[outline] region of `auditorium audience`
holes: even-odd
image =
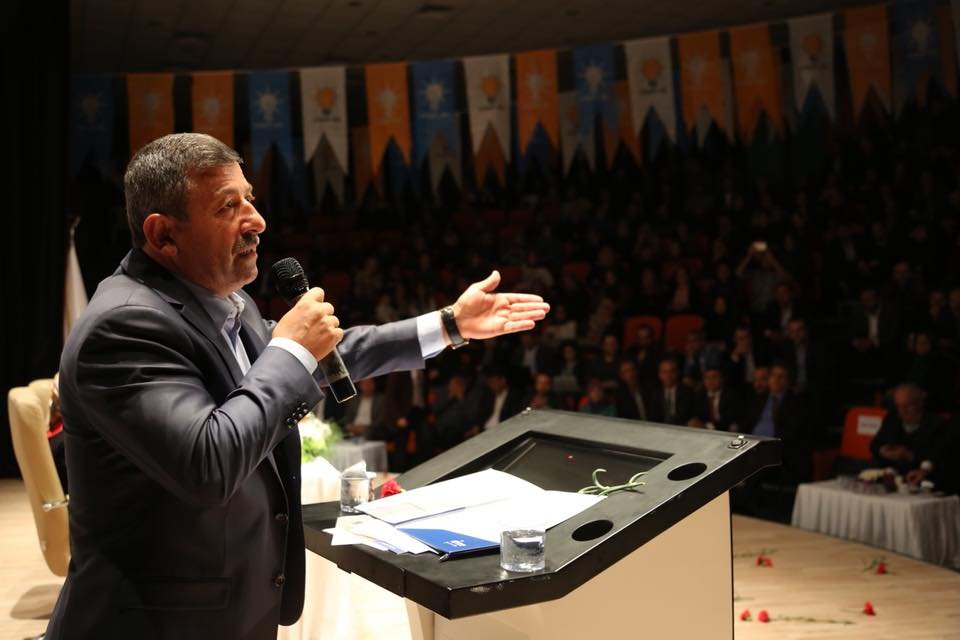
[[[697,392],[694,402],[694,414],[688,424],[689,426],[730,431],[737,431],[738,425],[741,420],[743,408],[738,393],[725,385],[723,370],[718,365],[712,365],[705,370],[703,378],[703,388]]]
[[[666,424],[686,425],[693,415],[694,403],[694,392],[688,385],[680,384],[679,369],[676,359],[672,356],[662,358],[658,368],[658,383],[649,394],[649,402],[645,402],[648,420]]]

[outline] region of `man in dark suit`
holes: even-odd
[[[811,464],[811,444],[808,432],[807,404],[804,397],[791,389],[791,376],[788,368],[782,361],[771,365],[768,384],[769,392],[757,394],[745,411],[741,431],[751,434],[779,438],[783,442],[781,478],[789,482],[801,482],[809,479]]]
[[[659,385],[649,393],[649,402],[646,402],[648,420],[659,423],[679,425],[687,425],[693,415],[694,393],[691,388],[679,383],[679,368],[675,359],[671,357],[666,357],[661,360],[658,370]]]
[[[946,430],[940,420],[925,409],[925,394],[920,388],[912,384],[901,384],[892,392],[896,411],[888,412],[870,444],[875,464],[884,467],[892,467],[915,483],[928,477],[939,485],[952,471],[951,466],[956,464],[956,460],[948,460],[946,454],[950,449]]]
[[[231,639],[257,640],[275,638],[278,625],[297,621],[303,605],[304,555],[300,497],[298,422],[323,396],[317,363],[339,343],[345,364],[357,379],[403,369],[418,368],[447,345],[531,328],[548,308],[535,296],[493,293],[498,275],[470,286],[450,309],[387,325],[343,330],[320,289],[310,289],[278,323],[265,321],[242,288],[257,276],[257,244],[266,224],[252,203],[252,188],[243,176],[238,154],[212,137],[200,134],[175,134],[151,142],[135,154],[124,177],[127,212],[134,247],[114,274],[102,282],[70,335],[61,358],[60,383],[71,499],[69,510],[72,560],[46,633],[46,638]]]
[[[742,407],[739,396],[736,391],[726,386],[722,370],[717,366],[711,366],[706,369],[703,376],[704,388],[695,394],[694,415],[688,424],[694,427],[702,427],[710,429],[731,430],[735,431],[741,419]]]
[[[850,363],[855,375],[875,377],[879,373],[885,380],[891,380],[895,375],[902,349],[901,316],[898,308],[881,300],[876,288],[867,286],[860,293],[860,308],[853,313],[850,319],[851,344]]]

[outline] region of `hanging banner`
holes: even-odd
[[[949,95],[957,97],[957,71],[955,27],[956,23],[950,7],[945,5],[936,6],[937,26],[941,55],[942,80],[944,88]]]
[[[316,202],[321,203],[325,197],[328,185],[339,203],[344,203],[344,184],[345,172],[327,136],[322,136],[316,144],[316,150],[310,162],[313,176],[315,198]]]
[[[670,38],[662,37],[625,42],[624,47],[630,93],[629,97],[632,108],[633,131],[642,132],[645,125],[648,113],[652,111],[663,124],[671,141],[676,141],[676,114],[673,81],[673,64],[670,49]]]
[[[368,188],[372,185],[379,196],[383,197],[384,192],[382,175],[372,173],[373,164],[369,136],[369,131],[367,127],[354,127],[351,131],[351,147],[353,154],[353,176],[355,195],[358,202],[363,200]]]
[[[610,130],[612,135],[618,135],[618,126],[614,85],[615,80],[614,65],[614,50],[611,44],[598,44],[573,48],[572,54],[580,132],[581,137],[592,136],[597,119]]]
[[[810,102],[812,91],[815,87],[831,120],[836,118],[835,98],[833,24],[833,14],[823,14],[793,19],[788,21],[790,37],[790,50],[793,66],[795,107],[800,114],[807,113],[814,103]]]
[[[727,109],[724,98],[724,84],[719,45],[719,35],[717,31],[683,34],[677,38],[681,73],[681,93],[684,125],[688,132],[697,129],[698,137],[701,145],[706,135],[708,127],[704,124],[712,121],[720,130],[726,133]]]
[[[556,53],[553,49],[524,52],[515,56],[516,76],[518,144],[521,155],[526,154],[537,126],[542,128],[554,149],[559,148],[559,114],[558,110]]]
[[[495,134],[493,129],[489,127],[474,157],[475,178],[478,185],[482,185],[489,171],[493,171],[501,185],[506,185],[505,153],[499,142],[499,137]]]
[[[411,143],[410,120],[406,73],[406,66],[403,62],[367,65],[364,70],[365,74],[372,175],[379,174],[387,145],[391,138],[395,141],[405,162],[409,165],[411,157]]]
[[[896,3],[890,6],[890,24],[892,56],[894,62],[893,73],[893,82],[895,110],[899,113],[908,100],[915,98],[920,106],[925,105],[930,79],[942,82],[942,72],[937,29],[935,23],[935,0],[915,0],[911,2]]]
[[[563,92],[558,94],[558,106],[561,116],[560,129],[563,171],[563,176],[568,174],[578,151],[583,152],[591,170],[595,169],[595,138],[594,129],[591,128],[587,134],[582,134],[578,100],[575,92]]]
[[[72,78],[71,87],[71,101],[72,169],[74,173],[78,171],[87,157],[92,153],[94,161],[102,173],[109,174],[112,156],[114,110],[112,84],[111,78],[104,76],[79,75]]]
[[[435,136],[429,151],[430,180],[432,192],[435,200],[439,202],[439,187],[445,172],[449,171],[452,178],[458,187],[462,186],[462,164],[458,144],[455,150],[443,136]]]
[[[501,148],[505,153],[506,160],[510,160],[510,110],[511,96],[509,78],[509,55],[494,55],[464,58],[463,63],[470,123],[471,138],[474,155],[478,157],[481,144],[489,129],[495,133]]]
[[[750,143],[761,115],[765,112],[773,130],[779,135],[783,135],[783,119],[779,79],[779,72],[774,51],[771,45],[768,24],[741,27],[730,29],[730,47],[733,69],[733,83],[737,114],[737,126],[741,137],[746,143]]]
[[[343,173],[348,169],[347,113],[345,82],[345,67],[326,67],[324,68],[305,68],[300,70],[304,160],[308,161],[318,150],[318,144],[325,139]]]
[[[866,103],[868,93],[872,90],[888,114],[891,112],[891,78],[886,6],[882,4],[846,10],[844,14],[844,46],[849,74],[851,97],[854,117],[858,119]]]
[[[127,82],[130,151],[131,155],[147,143],[174,131],[173,98],[172,93],[174,77],[172,73],[145,73],[141,74],[128,74]]]
[[[453,61],[432,61],[412,64],[412,74],[414,97],[414,168],[419,170],[430,153],[434,140],[439,137],[451,151],[450,155],[458,155],[459,147],[459,131],[457,127],[457,113],[455,108],[454,65]]]
[[[258,172],[271,145],[275,145],[278,152],[285,161],[288,168],[292,168],[294,161],[293,152],[289,74],[284,71],[255,72],[248,75],[248,96],[250,127],[251,161],[254,172]]]
[[[612,167],[618,148],[622,144],[626,150],[639,165],[641,159],[639,145],[639,137],[634,128],[632,111],[630,101],[630,90],[626,81],[617,81],[614,85],[614,89],[618,118],[618,125],[619,137],[604,125],[604,150],[608,168]]]
[[[198,72],[191,75],[192,128],[194,132],[205,133],[214,137],[230,147],[234,147],[234,91],[233,74],[228,72],[219,73],[205,72]]]

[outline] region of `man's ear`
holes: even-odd
[[[175,219],[160,213],[150,213],[143,222],[143,229],[146,245],[155,252],[168,257],[177,256],[178,248],[174,238],[174,231]]]

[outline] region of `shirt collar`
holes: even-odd
[[[221,330],[229,332],[236,320],[242,313],[244,309],[244,299],[236,292],[232,292],[226,297],[218,296],[207,289],[184,279],[179,280],[190,290],[213,321],[215,326]]]

